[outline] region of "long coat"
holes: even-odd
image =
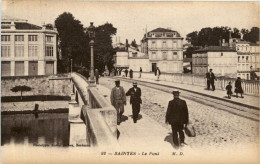
[[[130,104],[132,104],[137,103],[142,104],[141,95],[141,89],[138,87],[137,87],[135,92],[134,87],[130,88],[126,93],[126,96],[130,96]]]
[[[117,97],[119,95],[116,95],[116,87],[112,88],[110,97],[111,103],[114,107],[116,103],[116,101],[120,101],[121,103],[125,103],[126,101],[126,97],[125,92],[123,87],[119,86],[120,94],[120,95],[121,96]]]
[[[175,99],[170,101],[169,102],[166,114],[166,122],[168,122],[170,124],[187,124],[189,120],[188,108],[187,107],[186,101],[179,99]]]
[[[207,80],[214,81],[216,78],[213,72],[211,72],[211,76],[210,77],[210,72],[207,72],[206,75]]]
[[[241,86],[241,81],[240,80],[236,80],[235,83],[235,93],[243,93],[242,84]]]

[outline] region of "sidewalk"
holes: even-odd
[[[122,150],[137,151],[139,150],[144,151],[146,150],[150,152],[167,152],[177,150],[173,147],[172,136],[171,131],[167,130],[154,120],[145,114],[140,111],[137,123],[134,123],[132,117],[132,108],[129,102],[129,97],[127,97],[127,105],[125,106],[121,124],[117,126],[119,132],[119,136],[118,141],[122,149]],[[101,85],[97,85],[97,89],[102,92],[106,99],[110,102],[110,89],[107,88]],[[185,146],[180,150],[189,150],[190,148],[189,146]]]
[[[259,96],[243,95],[245,97],[241,99],[240,94],[238,98],[235,97],[235,93],[233,93],[233,95],[231,99],[228,99],[227,96],[226,91],[220,90],[216,90],[214,91],[210,90],[206,90],[206,88],[200,86],[184,84],[173,82],[163,81],[159,81],[147,79],[139,78],[134,77],[133,80],[139,81],[143,81],[157,84],[169,86],[173,87],[177,89],[191,92],[202,95],[207,96],[229,102],[236,104],[242,105],[259,109]],[[123,77],[119,77],[119,78],[126,79],[131,79],[129,78]]]

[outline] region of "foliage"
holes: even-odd
[[[71,66],[70,62],[71,58],[73,61],[73,65],[83,65],[87,66],[88,61],[90,60],[90,52],[88,42],[89,44],[89,40],[86,34],[85,34],[83,26],[79,20],[75,19],[73,15],[70,13],[64,12],[64,13],[58,16],[55,21],[55,27],[57,28],[58,34],[59,45],[61,50],[61,56],[62,60],[61,61],[58,57],[58,72],[67,72],[69,71]]]
[[[9,89],[13,92],[19,92],[20,90],[21,94],[21,101],[22,99],[22,92],[27,92],[32,90],[32,88],[24,85],[22,86],[16,86],[11,89]]]
[[[138,48],[138,44],[137,46],[135,39],[131,42],[131,46],[137,48]]]
[[[103,72],[105,68],[105,65],[107,65],[109,70],[111,70],[113,67],[113,56],[115,53],[112,46],[112,36],[116,34],[117,30],[113,25],[109,23],[105,23],[105,24],[98,26],[95,30],[96,36],[95,40],[94,53],[94,66],[100,71],[98,72]]]
[[[200,47],[188,47],[186,51],[185,50],[184,55],[186,55],[186,58],[192,58],[192,55],[193,51],[200,49],[198,48]]]
[[[250,31],[245,29],[243,29],[242,28],[241,33],[243,33],[243,38],[246,42],[247,41],[254,43],[257,43],[255,42],[259,41],[259,28],[257,27],[252,27]]]

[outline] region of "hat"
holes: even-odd
[[[137,82],[133,82],[133,85],[137,85]]]
[[[209,69],[212,70],[214,69]]]
[[[178,91],[180,90],[176,90],[172,91],[172,93],[173,95],[181,93]]]
[[[116,79],[115,82],[120,82],[120,79]]]

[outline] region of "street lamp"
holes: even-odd
[[[90,70],[91,68],[90,73],[90,82],[89,80],[90,86],[95,86],[94,75],[94,55],[93,48],[94,44],[95,32],[95,28],[92,21],[91,23],[90,21],[90,25],[87,29],[87,31],[89,35],[90,40],[91,40],[89,44],[91,48],[91,65]]]

